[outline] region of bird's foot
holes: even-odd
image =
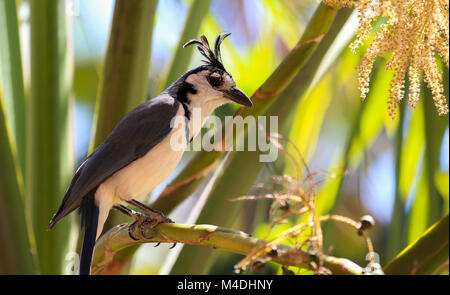
[[[159,211],[155,210],[136,200],[132,199],[126,202],[139,209],[145,213],[146,214],[152,217],[156,223],[149,226],[153,227],[160,223],[174,223],[174,221],[167,217],[162,213]],[[169,248],[172,249],[176,246],[176,243],[172,243],[174,244]],[[160,243],[158,243],[154,246],[156,247],[160,245]]]
[[[145,239],[151,239],[151,237],[146,236],[146,229],[154,227],[161,223],[174,223],[171,219],[167,217],[160,212],[152,209],[137,201],[133,200],[127,202],[143,211],[145,214],[135,211],[125,206],[121,205],[113,206],[118,210],[136,220],[128,227],[128,232],[131,239],[135,240],[139,240],[139,238],[136,238],[135,235],[136,228],[138,228],[142,237]],[[159,241],[155,246],[156,247],[160,245]],[[170,248],[171,250],[176,244],[175,242],[171,248]]]
[[[147,226],[152,227],[156,226],[158,224],[154,222],[154,221],[153,217],[137,212],[122,205],[116,205],[118,206],[114,206],[114,208],[129,216],[134,219],[134,222],[130,225],[128,227],[128,232],[131,239],[135,240],[139,240],[134,234],[137,227],[139,230],[141,235],[144,239],[148,239],[152,237],[147,237],[145,233],[145,229]]]

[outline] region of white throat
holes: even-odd
[[[208,116],[211,115],[216,108],[230,101],[224,98],[222,93],[212,88],[206,78],[208,71],[201,71],[201,72],[191,75],[186,80],[186,82],[192,84],[195,90],[195,93],[188,93],[187,96],[188,101],[187,105],[190,112],[190,121],[189,126],[190,134],[190,138],[194,138],[200,131]]]
[[[200,131],[202,127],[207,119],[214,111],[218,107],[224,104],[230,102],[223,98],[207,98],[209,97],[201,98],[201,93],[197,93],[191,98],[189,98],[191,103],[187,104],[190,113],[189,128],[190,134],[190,138],[194,138]]]

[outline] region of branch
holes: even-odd
[[[140,237],[138,241],[131,239],[128,233],[128,224],[122,224],[115,227],[106,233],[97,241],[96,248],[92,264],[92,274],[103,274],[108,273],[108,269],[115,268],[121,263],[121,259],[115,259],[121,256],[121,252],[130,247],[145,243],[179,243],[209,247],[223,250],[244,255],[248,254],[256,247],[263,247],[270,242],[253,237],[243,232],[211,225],[191,225],[171,223],[163,223],[153,228],[144,226],[142,235],[137,228],[134,233],[135,237]],[[311,253],[284,245],[279,245],[275,255],[267,257],[272,261],[287,266],[294,266],[308,269],[312,269],[311,263],[317,261],[317,257]],[[346,274],[357,275],[363,273],[363,269],[353,262],[346,259],[329,256],[324,256],[324,266],[332,271],[333,274]]]

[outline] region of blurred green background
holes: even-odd
[[[31,273],[52,274],[69,273],[78,237],[78,216],[74,212],[50,232],[46,231],[49,220],[57,209],[75,169],[92,149],[100,143],[123,115],[140,103],[157,95],[187,70],[201,63],[201,56],[191,48],[181,49],[183,43],[204,33],[211,41],[222,31],[233,33],[222,45],[223,63],[240,88],[250,96],[271,76],[305,32],[329,32],[319,44],[302,53],[303,59],[287,60],[284,65],[292,65],[289,79],[285,77],[270,80],[275,84],[287,82],[282,92],[266,104],[254,109],[261,114],[280,116],[280,133],[296,143],[312,171],[325,171],[334,176],[318,188],[318,207],[319,214],[336,213],[357,219],[366,214],[372,215],[377,222],[370,234],[383,267],[449,211],[449,115],[439,117],[433,106],[432,96],[427,87],[422,87],[421,101],[413,110],[403,100],[396,120],[388,117],[387,106],[391,73],[384,70],[385,58],[376,59],[368,97],[364,103],[359,99],[357,66],[367,47],[363,47],[354,55],[348,47],[355,36],[357,25],[356,12],[349,9],[331,13],[316,0],[213,0],[115,1],[111,0],[31,1],[0,0],[0,240],[0,273]],[[210,156],[188,152],[172,176],[151,193],[148,201],[180,223],[206,223],[242,230],[263,238],[268,230],[268,202],[228,202],[229,199],[256,192],[252,183],[270,183],[270,175],[294,174],[293,165],[282,159],[272,164],[258,164],[255,152]],[[230,274],[242,256],[192,246],[178,247],[170,251],[166,245],[155,248],[150,243],[123,255],[132,262],[123,272],[133,274]],[[326,224],[324,228],[325,250],[334,256],[347,258],[362,266],[367,265],[365,244],[353,231],[340,225]],[[190,175],[197,163],[212,162],[214,157],[219,159],[206,176],[178,192],[176,201],[155,201],[169,183],[178,175]],[[218,116],[233,115],[238,105],[227,105],[217,111]],[[444,76],[444,91],[448,101],[448,68],[442,65]],[[269,263],[263,273],[279,273],[281,267]],[[290,218],[286,224],[275,227],[275,233],[298,222]],[[125,219],[112,213],[110,227]],[[448,273],[448,262],[437,273]],[[315,12],[318,22],[310,24]]]

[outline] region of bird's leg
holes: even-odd
[[[135,232],[136,227],[139,227],[142,236],[146,239],[148,239],[152,237],[147,237],[145,236],[144,225],[150,223],[154,223],[154,218],[128,208],[126,206],[120,205],[115,205],[114,208],[125,214],[129,216],[135,220],[132,224],[128,226],[128,232],[131,239],[135,240],[139,240],[139,239],[135,237],[133,233]],[[152,226],[152,227],[156,225],[156,224]],[[148,220],[151,219],[151,221]]]
[[[167,217],[162,213],[158,211],[148,207],[137,200],[131,199],[132,200],[127,200],[126,202],[135,207],[141,210],[146,214],[151,217],[158,223],[154,224],[156,225],[160,223],[174,223],[171,219]]]
[[[129,216],[132,217],[133,213],[137,213],[131,209],[130,209],[123,205],[114,205],[113,208],[123,213],[124,214]]]

